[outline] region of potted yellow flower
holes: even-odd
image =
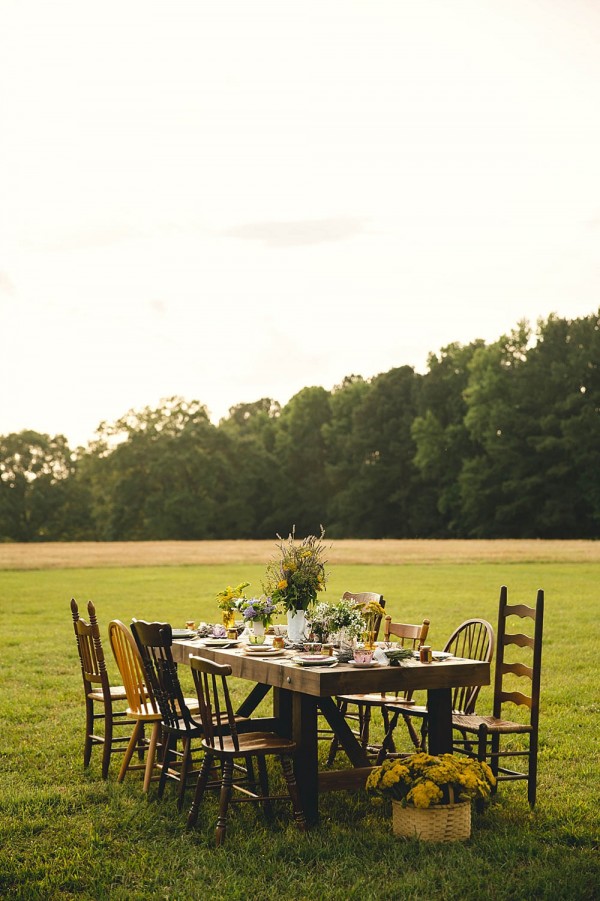
[[[217,603],[223,614],[223,624],[226,629],[233,628],[235,624],[235,612],[238,608],[238,602],[246,600],[244,590],[249,586],[250,582],[241,582],[237,587],[228,586],[216,595]]]
[[[496,781],[487,763],[470,758],[449,754],[434,756],[423,752],[399,758],[391,758],[372,770],[367,779],[366,787],[368,791],[392,800],[393,826],[394,834],[406,837],[414,837],[434,841],[446,841],[469,838],[471,831],[471,800],[476,799],[487,800]]]

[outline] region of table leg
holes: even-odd
[[[428,689],[428,716],[429,730],[428,734],[429,746],[429,752],[434,755],[452,752],[452,692],[450,688]],[[406,711],[410,714],[410,710]]]
[[[317,699],[299,692],[284,691],[279,691],[279,722],[285,728],[286,721],[291,727],[291,737],[296,743],[296,751],[294,755],[294,770],[306,821],[311,826],[319,821],[319,762],[317,720],[318,712]]]

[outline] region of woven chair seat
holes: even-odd
[[[453,726],[459,729],[463,729],[473,732],[478,732],[481,725],[485,725],[489,733],[508,734],[514,734],[529,733],[533,731],[531,724],[523,724],[489,716],[465,715],[454,715],[452,721]]]
[[[126,692],[124,686],[110,686],[110,697],[112,701],[121,700],[126,700]],[[99,701],[103,701],[103,693],[101,689],[97,689],[88,693],[88,697],[93,700]]]

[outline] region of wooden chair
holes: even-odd
[[[161,726],[163,734],[163,760],[157,794],[161,798],[168,778],[179,783],[177,809],[182,810],[187,781],[198,771],[194,766],[192,741],[202,736],[202,725],[192,715],[198,712],[199,705],[196,699],[184,697],[177,671],[177,665],[172,658],[172,628],[170,624],[157,622],[149,623],[142,620],[134,620],[131,624],[131,631],[142,660],[146,683],[161,714]],[[182,743],[182,752],[177,751],[177,743],[180,739]]]
[[[87,604],[89,623],[80,617],[76,600],[72,598],[70,604],[81,669],[84,692],[86,716],[86,728],[84,748],[84,768],[89,766],[93,746],[102,744],[102,779],[108,777],[111,754],[124,751],[130,740],[129,736],[114,736],[114,727],[135,727],[135,721],[127,717],[125,710],[115,709],[115,705],[126,701],[127,697],[124,686],[110,686],[95,608],[91,600]],[[102,720],[104,726],[103,735],[95,735],[95,723]]]
[[[295,742],[271,732],[239,732],[231,703],[227,681],[232,671],[230,666],[219,664],[204,658],[192,655],[190,662],[200,704],[200,715],[204,732],[202,743],[205,754],[192,805],[188,818],[188,827],[195,825],[200,807],[215,761],[219,761],[222,766],[219,812],[215,836],[217,846],[223,844],[226,833],[228,808],[231,801],[248,801],[261,803],[268,818],[272,815],[271,800],[287,799],[292,802],[295,821],[303,832],[306,828],[306,821],[302,809],[292,763],[292,755],[296,748]],[[235,784],[233,778],[235,761],[242,758],[247,760],[255,757],[259,774],[260,792],[252,791]],[[280,760],[289,795],[269,795],[266,761],[266,756],[277,756]],[[231,798],[234,788],[242,793],[241,797]]]
[[[137,747],[142,747],[144,743],[144,725],[151,724],[151,737],[146,749],[146,762],[143,766],[144,770],[143,792],[148,792],[155,764],[157,746],[160,738],[162,716],[153,696],[151,688],[146,686],[143,663],[137,646],[130,632],[122,622],[115,620],[109,624],[109,637],[114,657],[122,677],[127,697],[128,706],[127,713],[136,723],[119,772],[118,781],[122,782],[129,767],[138,770],[141,766],[130,767],[131,758]]]
[[[462,623],[452,634],[447,641],[443,650],[450,653],[455,657],[492,662],[495,642],[493,628],[488,621],[481,619],[471,619]],[[386,756],[392,756],[394,752],[393,733],[400,716],[422,719],[421,737],[418,750],[426,750],[428,723],[428,707],[412,705],[404,712],[402,699],[399,698],[393,705],[386,706],[386,711],[390,718],[382,746],[377,759],[379,765]],[[469,714],[473,712],[481,686],[463,686],[454,688],[452,695],[452,708],[454,714]]]
[[[493,712],[491,716],[483,716],[458,714],[453,717],[453,728],[461,733],[462,738],[453,740],[454,749],[489,762],[494,774],[499,781],[527,780],[528,786],[528,800],[532,810],[536,802],[539,710],[544,602],[544,591],[538,589],[535,608],[521,604],[507,605],[507,587],[502,585],[500,599],[497,636],[498,640],[494,686]],[[533,621],[533,636],[507,632],[507,620],[510,615]],[[528,722],[517,722],[504,719],[502,715],[504,705],[509,703],[525,707],[529,710]],[[506,649],[512,646],[532,649],[531,663],[513,662],[506,659]],[[500,749],[501,739],[508,735],[525,737],[528,746],[526,750],[512,747]],[[507,682],[513,675],[530,681],[531,685],[529,695],[514,689]],[[505,759],[510,757],[527,758],[527,771],[510,769],[502,764]],[[475,755],[469,735],[477,736],[477,751]]]
[[[370,724],[373,709],[381,709],[386,735],[389,729],[389,715],[386,705],[397,699],[402,701],[405,706],[411,704],[412,692],[390,694],[383,692],[340,696],[337,701],[340,711],[348,720],[354,716],[358,719],[358,729],[355,733],[364,750],[369,753],[379,755],[381,747],[370,742]],[[421,624],[393,623],[390,614],[384,618],[384,641],[390,642],[393,636],[402,647],[408,647],[416,650],[424,644],[429,630],[430,620],[425,618]],[[334,736],[331,743],[327,763],[332,764],[339,746],[338,738]],[[415,747],[419,747],[420,741],[407,715],[403,714]],[[348,704],[357,705],[358,711],[356,715],[348,712]]]

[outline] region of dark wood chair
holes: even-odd
[[[494,651],[495,641],[493,628],[488,621],[481,619],[471,619],[462,623],[452,634],[447,641],[443,650],[457,657],[491,662]],[[393,705],[385,705],[389,719],[384,739],[377,760],[380,765],[385,757],[394,755],[393,734],[400,716],[406,717],[422,719],[421,735],[418,750],[425,750],[427,745],[428,719],[427,707],[414,705],[407,707],[399,697]],[[481,686],[463,686],[454,688],[452,695],[452,708],[454,714],[469,714],[473,712]]]
[[[127,697],[128,706],[127,713],[136,723],[119,772],[118,781],[122,782],[128,769],[144,769],[143,791],[148,792],[155,765],[156,752],[161,733],[161,724],[162,716],[153,696],[152,689],[146,686],[143,663],[137,646],[130,632],[122,622],[115,620],[108,624],[109,638],[114,657],[122,677]],[[131,765],[131,760],[135,750],[141,747],[146,751],[146,764]],[[144,735],[144,724],[152,726],[150,739],[146,746]]]
[[[201,723],[193,717],[199,706],[196,700],[184,696],[178,676],[177,665],[172,658],[172,628],[170,624],[157,622],[149,623],[142,620],[134,620],[131,624],[131,631],[143,663],[146,684],[149,688],[160,711],[163,736],[163,759],[158,788],[158,796],[162,797],[168,779],[179,782],[177,806],[182,810],[187,783],[200,771],[194,765],[194,747],[192,742],[203,735]],[[180,752],[176,746],[179,740],[183,744]]]
[[[379,755],[381,746],[370,741],[370,725],[373,709],[379,709],[382,713],[385,733],[389,728],[389,716],[386,704],[400,699],[406,707],[412,703],[412,692],[397,694],[383,692],[340,696],[337,701],[340,712],[348,719],[355,717],[359,727],[353,730],[365,751],[370,754]],[[416,650],[424,644],[429,630],[430,620],[425,618],[421,624],[394,623],[388,614],[384,620],[384,641],[390,642],[395,638],[395,644]],[[339,747],[338,739],[335,735],[331,743],[327,763],[332,764]],[[407,726],[415,747],[419,747],[420,740],[407,715],[405,715]],[[357,705],[357,715],[348,710],[348,705]]]
[[[532,810],[536,800],[540,686],[544,604],[544,592],[540,589],[537,593],[536,604],[534,608],[522,604],[508,605],[506,585],[501,588],[497,635],[498,642],[494,686],[493,712],[491,716],[483,716],[459,714],[453,716],[453,726],[462,736],[453,740],[454,750],[488,761],[498,781],[526,780],[528,785],[528,800]],[[533,636],[507,631],[507,619],[512,616],[531,620],[533,625]],[[502,717],[505,703],[525,707],[528,711],[528,722],[511,721]],[[532,655],[528,664],[507,659],[507,648],[531,648]],[[523,736],[527,747],[507,747],[500,741],[507,736]],[[526,694],[513,688],[510,680],[515,676],[529,681],[531,690]],[[513,769],[503,765],[507,758],[526,758],[526,769]],[[477,736],[475,742],[468,736]],[[476,743],[476,752],[471,746]]]
[[[291,801],[297,826],[303,831],[307,828],[293,769],[292,756],[296,748],[295,742],[271,732],[258,731],[240,733],[232,707],[227,680],[232,671],[230,665],[223,665],[198,656],[191,655],[190,662],[200,705],[200,716],[204,733],[202,744],[205,754],[192,805],[188,818],[188,826],[195,826],[200,806],[216,761],[220,762],[222,769],[219,810],[215,835],[217,847],[225,841],[228,809],[231,801],[248,801],[262,804],[267,818],[272,815],[271,801],[285,799]],[[259,777],[260,792],[252,791],[233,782],[235,760],[256,758]],[[280,760],[288,791],[288,795],[273,795],[269,793],[266,763],[266,756],[277,756]],[[242,794],[232,797],[234,789]]]
[[[86,717],[86,727],[84,747],[84,767],[88,768],[91,758],[92,748],[97,745],[102,745],[102,778],[108,778],[111,755],[116,752],[123,752],[130,739],[130,735],[114,735],[114,727],[125,727],[131,732],[136,722],[128,717],[124,708],[127,698],[125,689],[123,685],[114,686],[110,685],[95,607],[91,600],[87,604],[89,623],[80,617],[76,599],[71,599],[71,610],[83,682]],[[95,728],[98,721],[103,723],[103,735],[96,734]]]

